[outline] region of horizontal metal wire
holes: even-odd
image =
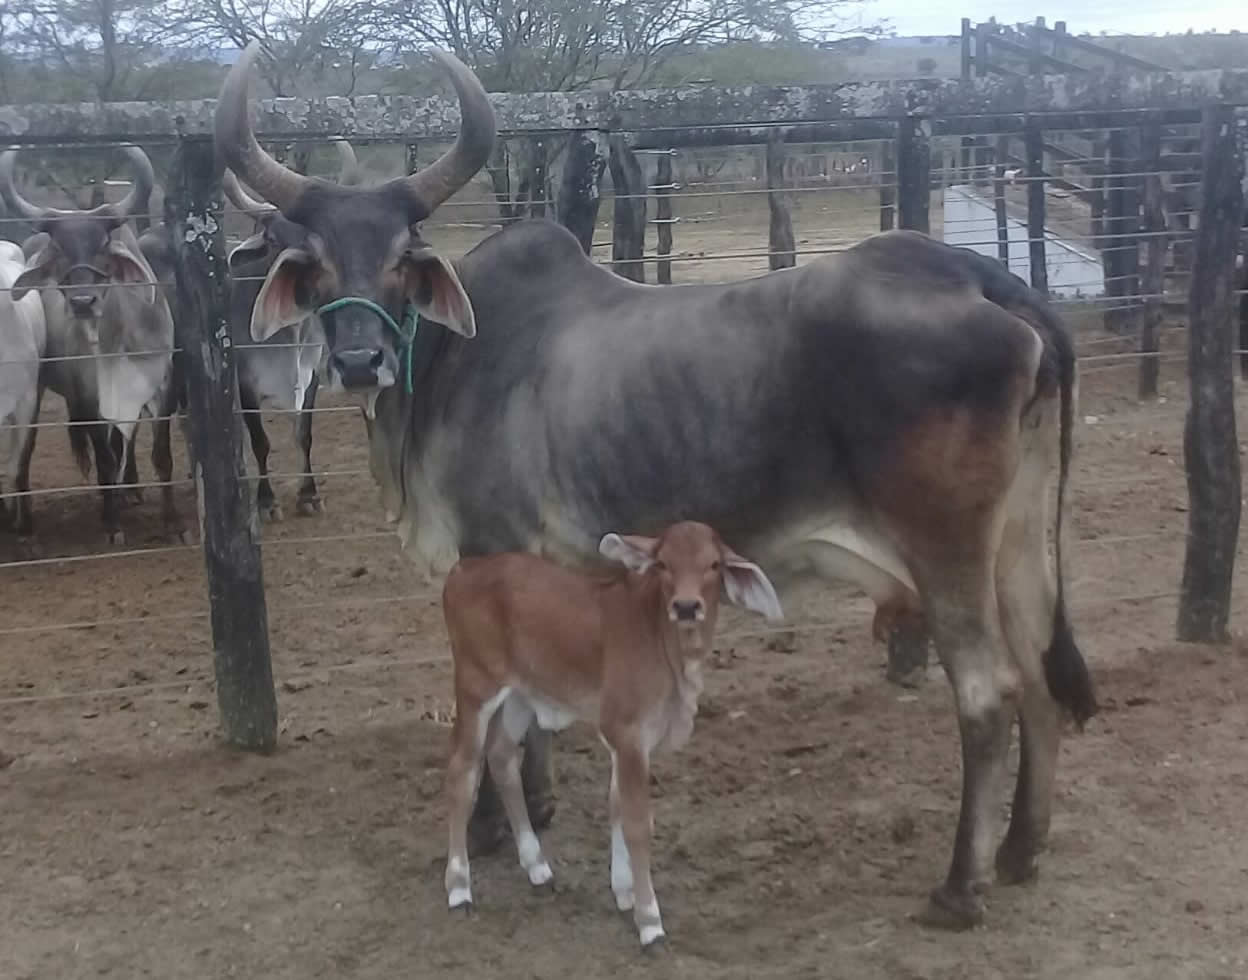
[[[106,552],[95,554],[81,554],[56,557],[23,559],[14,561],[0,562],[0,570],[63,564],[72,564],[105,560],[115,560],[178,553],[191,553],[199,550],[199,545],[174,545]]]

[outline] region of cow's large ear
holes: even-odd
[[[633,572],[643,573],[655,564],[654,553],[658,539],[631,535],[621,535],[614,533],[608,533],[600,541],[599,552],[606,558],[620,563]]]
[[[471,303],[458,277],[450,263],[430,250],[422,249],[407,251],[399,263],[404,282],[404,290],[407,300],[413,304],[422,317],[439,323],[466,338],[473,338],[476,332],[475,319]]]
[[[27,238],[22,244],[22,251],[26,257],[24,270],[14,282],[11,288],[11,296],[14,301],[20,301],[30,290],[49,283],[49,266],[55,253],[55,247],[49,234],[45,232],[40,232]]]
[[[730,603],[761,614],[772,622],[783,620],[783,612],[776,592],[771,582],[759,566],[738,555],[725,545],[723,551],[723,579],[725,592]]]
[[[126,242],[114,238],[109,241],[107,250],[109,255],[111,275],[114,281],[134,287],[145,284],[148,288],[138,290],[142,302],[152,304],[156,301],[155,276],[145,259],[140,255],[135,253]]]
[[[277,257],[269,271],[253,306],[250,327],[252,339],[257,343],[265,342],[281,329],[298,323],[313,313],[314,309],[309,305],[311,296],[310,281],[317,268],[317,262],[311,254],[301,249],[286,248]]]
[[[229,251],[227,258],[227,264],[232,274],[242,266],[260,259],[268,252],[270,245],[265,231],[261,230],[251,236]]]

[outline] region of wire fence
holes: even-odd
[[[1037,276],[1035,248],[1040,245],[1050,299],[1072,325],[1083,384],[1073,496],[1076,505],[1073,565],[1100,579],[1102,588],[1071,600],[1076,615],[1135,616],[1141,606],[1175,600],[1186,536],[1182,431],[1187,391],[1185,313],[1201,185],[1188,158],[1196,130],[1173,126],[1161,137],[1161,156],[1174,155],[1170,168],[1145,166],[1138,124],[1092,130],[1047,132],[1042,174],[1031,172],[1022,134],[1006,132],[931,139],[924,210],[931,235],[1004,261],[1025,280]],[[759,275],[776,265],[804,265],[844,251],[876,230],[904,225],[908,175],[893,140],[786,143],[779,168],[756,143],[639,155],[643,186],[634,190],[605,184],[591,251],[596,262],[621,267],[663,265],[675,284]],[[136,635],[158,627],[170,631],[166,642],[206,641],[210,619],[199,545],[162,542],[155,501],[145,499],[122,511],[122,522],[139,534],[141,547],[108,547],[90,499],[99,493],[55,440],[39,438],[29,486],[3,485],[5,509],[34,502],[34,539],[0,535],[0,588],[7,612],[0,636],[17,662],[75,656],[83,634],[111,635],[102,641],[125,656]],[[266,524],[262,533],[270,626],[276,649],[294,650],[333,617],[372,615],[383,630],[401,631],[412,608],[436,605],[438,590],[408,588],[396,535],[386,525],[369,463],[361,404],[329,391],[295,404],[307,381],[293,383],[254,405],[240,403],[233,414],[249,426],[287,419],[316,432],[310,447],[277,442],[275,467],[252,431],[245,492],[286,497],[289,483],[310,484],[323,509],[310,509],[306,522]],[[458,255],[518,216],[553,214],[561,178],[558,155],[548,160],[537,199],[500,194],[493,180],[481,176],[424,223],[424,236],[445,254]],[[110,361],[169,358],[185,353],[177,344],[107,348],[97,339],[73,334],[66,349],[46,348],[37,357],[0,350],[0,386],[21,384],[17,371],[38,364],[44,373],[93,371]],[[107,697],[129,697],[213,684],[206,663],[196,675],[125,685],[86,684],[71,690],[16,690],[8,657],[0,658],[0,707],[11,709]],[[99,418],[74,417],[52,385],[39,418],[0,420],[0,432],[104,431]],[[168,490],[184,515],[201,509],[194,477],[150,478],[126,472],[114,485],[122,491]],[[287,678],[446,663],[445,655],[390,655],[291,672]],[[816,637],[845,625],[835,618],[723,632],[719,643],[762,640],[782,634]],[[252,342],[243,324],[233,345],[240,360],[322,347],[321,338]],[[639,253],[623,255],[613,230],[619,209],[644,205],[649,215]],[[32,181],[18,158],[19,193],[43,206],[66,208],[81,204]],[[1149,361],[1158,369],[1162,395],[1140,406],[1129,370]],[[183,409],[148,411],[110,423],[146,431],[184,418]],[[1152,181],[1163,189],[1166,227],[1150,227],[1143,202]],[[236,241],[248,235],[262,212],[229,209],[222,216]],[[95,282],[100,292],[161,287],[172,297],[175,281],[154,275],[151,282]],[[365,169],[376,169],[403,146],[371,145],[358,150]],[[787,248],[768,240],[778,206],[788,216],[795,244]],[[1145,252],[1158,245],[1165,252],[1162,279],[1149,288]],[[1154,349],[1140,349],[1142,312],[1155,312]],[[38,148],[42,160],[83,154],[84,145]],[[174,426],[174,472],[188,472],[188,454]],[[160,225],[162,210],[143,203],[131,218]],[[31,227],[29,219],[0,217],[0,236]],[[31,286],[44,299],[67,291],[60,281]],[[1036,234],[1034,188],[1047,206],[1041,234]],[[1123,511],[1124,492],[1141,502],[1138,517]],[[1231,354],[1248,357],[1248,324]],[[376,580],[377,595],[344,594]],[[38,220],[49,227],[74,216],[52,215]],[[238,276],[234,283],[263,283],[264,276]],[[1233,295],[1248,295],[1242,278]]]

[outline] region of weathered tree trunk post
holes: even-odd
[[[174,233],[178,306],[176,346],[187,352],[188,411],[201,513],[202,539],[210,601],[217,695],[225,736],[230,743],[246,749],[269,751],[277,744],[277,711],[272,672],[257,513],[245,478],[234,354],[227,322],[229,305],[224,241],[221,175],[211,137],[192,137],[181,140],[171,172],[172,183],[166,201],[166,218]]]
[[[930,207],[930,142],[931,124],[929,120],[915,117],[906,117],[899,122],[897,156],[898,206],[899,227],[928,233],[930,229],[929,211]]]
[[[1046,295],[1048,291],[1047,260],[1045,236],[1045,183],[1043,179],[1043,132],[1039,124],[1028,120],[1025,130],[1025,141],[1027,164],[1028,239],[1029,243],[1030,277],[1032,287]]]
[[[1157,398],[1160,363],[1159,353],[1159,334],[1162,317],[1162,302],[1167,244],[1162,182],[1160,174],[1162,135],[1160,122],[1150,121],[1142,129],[1141,169],[1146,172],[1143,201],[1143,224],[1148,237],[1146,243],[1146,266],[1142,288],[1145,297],[1140,330],[1140,352],[1142,356],[1139,367],[1138,395],[1141,400]]]
[[[1236,428],[1232,358],[1234,339],[1234,260],[1243,213],[1242,164],[1236,151],[1233,108],[1215,105],[1203,111],[1201,149],[1203,161],[1202,190],[1190,290],[1188,356],[1190,400],[1184,435],[1184,450],[1189,499],[1188,532],[1177,629],[1181,641],[1212,643],[1227,641],[1233,575],[1241,508],[1240,462]]]
[[[897,181],[895,148],[892,140],[884,140],[880,147],[881,167],[879,186],[880,230],[887,231],[894,228],[896,219],[895,210]]]
[[[670,256],[673,244],[673,224],[672,193],[675,189],[672,166],[672,151],[658,155],[656,162],[655,192],[656,200],[657,252],[659,256]],[[671,260],[660,260],[657,264],[657,281],[661,284],[671,284]]]
[[[1008,217],[1006,202],[1004,172],[1008,158],[1009,138],[1004,136],[997,138],[995,149],[996,161],[994,182],[993,186],[995,223],[997,236],[997,250],[999,259],[1008,269],[1010,256]]]
[[[641,166],[625,134],[613,134],[609,140],[609,165],[614,189],[612,250],[613,268],[617,274],[637,282],[645,282],[645,270],[643,262],[647,195]]]
[[[418,151],[419,147],[417,142],[413,140],[405,143],[405,174],[410,175],[416,173],[420,168],[418,157]]]
[[[601,198],[600,183],[606,165],[605,138],[598,132],[577,131],[570,136],[556,209],[557,220],[575,235],[587,255],[591,253],[593,235],[597,220]]]
[[[491,182],[492,191],[499,210],[501,221],[505,224],[515,221],[518,215],[512,201],[510,166],[510,150],[505,139],[497,138],[486,166],[487,173]]]
[[[794,267],[796,263],[795,239],[789,210],[783,194],[785,157],[784,147],[785,131],[779,127],[769,131],[766,149],[766,182],[768,191],[769,223],[769,268],[773,270]]]

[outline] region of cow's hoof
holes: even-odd
[[[106,532],[106,542],[111,546],[124,546],[126,542],[124,531],[120,530]]]
[[[138,488],[130,488],[122,492],[121,499],[123,506],[133,507],[142,504],[144,497],[142,489]]]
[[[324,511],[324,505],[321,497],[313,497],[311,498],[301,498],[297,500],[296,507],[296,512],[297,516],[305,517],[314,516]]]
[[[540,799],[525,798],[531,824],[535,831],[545,830],[550,824],[556,811],[556,800],[552,797],[548,796]]]
[[[1038,851],[1034,848],[1012,844],[1007,837],[997,852],[995,863],[998,883],[1009,885],[1018,885],[1035,880],[1039,873]]]
[[[929,927],[955,931],[964,931],[982,924],[984,913],[983,900],[973,892],[954,892],[945,884],[931,891],[926,908],[919,918],[920,923]]]
[[[450,890],[448,897],[448,911],[457,912],[467,917],[472,917],[474,908],[470,890],[465,887],[457,887]]]
[[[192,533],[186,529],[183,529],[172,532],[171,537],[182,545],[189,546],[194,544],[194,539]]]
[[[467,850],[470,858],[490,854],[497,850],[507,838],[508,828],[506,821],[501,814],[497,817],[479,818],[475,817],[469,820],[467,838]]]
[[[275,501],[268,504],[260,503],[259,510],[263,521],[267,523],[278,523],[282,522],[284,515],[281,505]]]

